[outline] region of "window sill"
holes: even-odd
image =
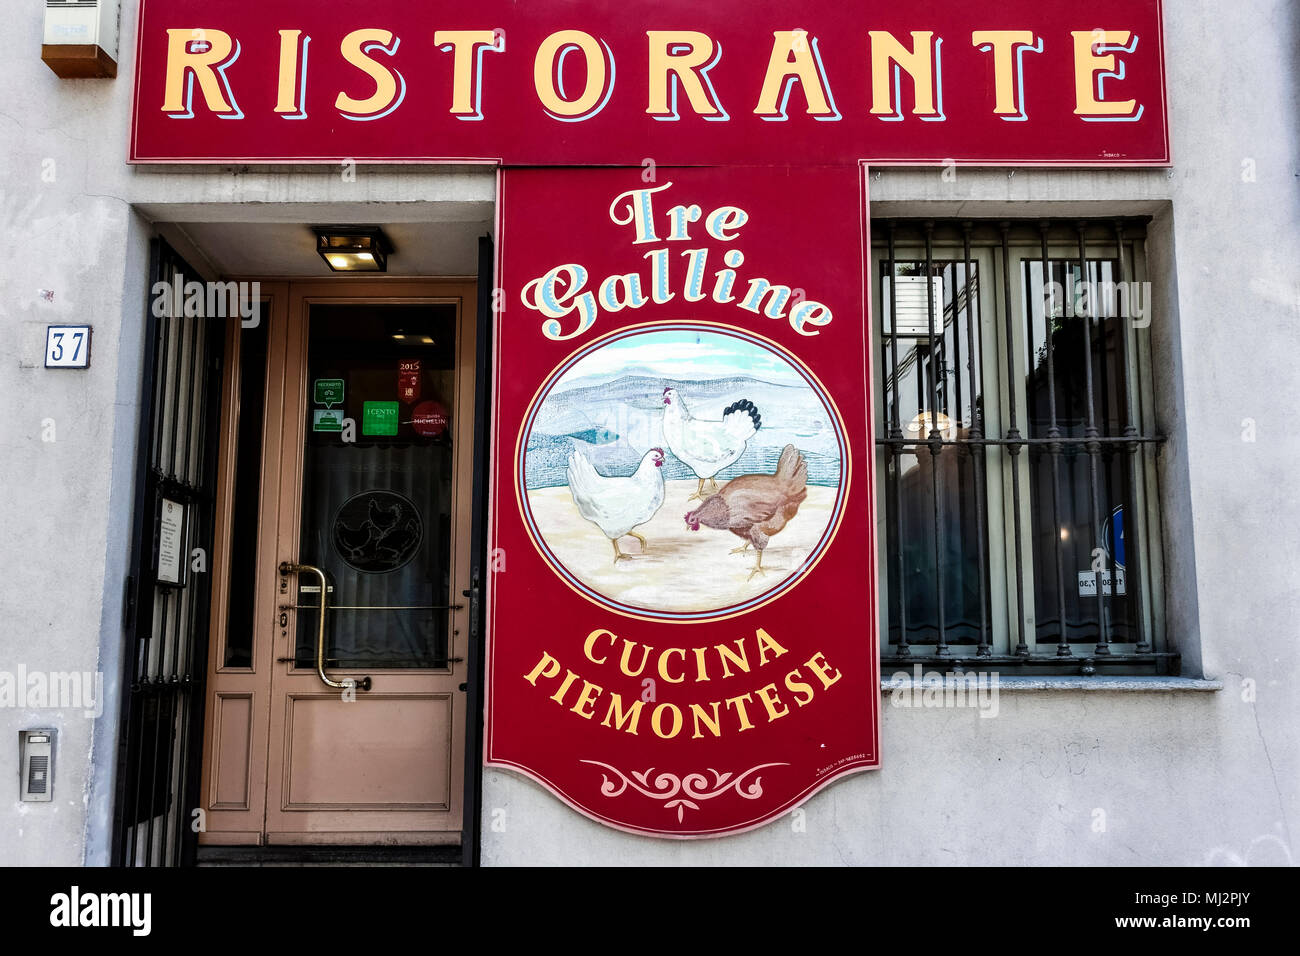
[[[1224,687],[1222,680],[1179,677],[1141,676],[1043,676],[999,676],[996,685],[999,692],[1078,691],[1097,692],[1218,692]],[[881,691],[887,693],[898,689],[925,688],[925,678],[918,682],[911,676],[900,674],[881,680]],[[967,671],[965,676],[973,678],[975,671]]]

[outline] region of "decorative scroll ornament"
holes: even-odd
[[[711,784],[704,773],[694,772],[682,776],[664,771],[656,774],[653,767],[629,775],[608,764],[593,760],[580,761],[599,766],[615,774],[619,780],[613,780],[606,774],[602,774],[601,794],[612,799],[623,794],[629,786],[645,797],[664,800],[665,809],[676,809],[678,822],[682,821],[685,809],[700,810],[699,801],[709,800],[733,790],[743,799],[752,800],[762,797],[761,777],[755,776],[750,784],[742,786],[749,776],[769,767],[789,766],[782,762],[761,764],[738,774],[724,773],[708,768],[714,779]]]

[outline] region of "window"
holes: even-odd
[[[1145,219],[1025,222],[876,220],[873,224],[873,307],[877,404],[878,543],[882,601],[881,644],[885,672],[923,662],[1022,673],[1177,673],[1177,660],[1163,642],[1162,561],[1155,457],[1162,441],[1154,429],[1150,344],[1151,300],[1143,256]]]

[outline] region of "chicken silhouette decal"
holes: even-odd
[[[635,537],[640,542],[642,555],[647,551],[647,539],[634,529],[648,522],[664,503],[665,487],[661,469],[665,459],[663,450],[655,447],[645,454],[635,472],[630,477],[601,476],[581,452],[576,449],[570,456],[567,472],[570,492],[581,516],[597,525],[612,543],[616,561],[631,557],[619,549],[618,539],[627,536]]]
[[[342,505],[337,515],[333,531],[335,549],[346,563],[357,570],[370,573],[382,573],[398,569],[410,561],[417,551],[423,537],[422,524],[417,510],[409,500],[392,491],[375,490],[355,495]]]
[[[685,514],[685,522],[692,531],[698,531],[702,525],[713,529],[730,531],[746,542],[732,553],[744,551],[752,544],[757,551],[757,560],[749,577],[766,573],[762,565],[762,556],[771,538],[783,530],[789,521],[794,518],[807,495],[807,466],[801,454],[793,445],[785,445],[774,475],[758,474],[742,475],[731,480],[694,510]]]
[[[663,428],[666,441],[673,454],[693,471],[700,483],[691,500],[702,499],[704,495],[704,481],[709,480],[711,489],[716,491],[718,486],[714,476],[738,460],[744,453],[748,440],[755,435],[761,425],[761,415],[750,400],[737,401],[725,409],[720,421],[697,419],[692,416],[676,388],[666,387],[663,392],[664,414]]]

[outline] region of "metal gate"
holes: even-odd
[[[184,283],[201,278],[164,241],[152,241],[149,293],[145,316],[146,328],[131,558],[124,609],[124,687],[114,809],[113,864],[120,866],[174,866],[192,863],[202,820],[198,799],[211,580],[210,570],[224,322],[209,321],[185,306]],[[153,294],[165,282],[168,295]]]
[[[475,389],[473,520],[471,535],[471,589],[466,595],[470,600],[470,644],[466,686],[468,718],[464,799],[464,827],[462,839],[462,866],[479,866],[480,850],[483,732],[483,708],[486,634],[483,613],[485,591],[494,560],[488,548],[487,522],[488,508],[488,477],[490,469],[491,412],[495,271],[494,244],[489,236],[480,237],[478,253],[478,284]]]

